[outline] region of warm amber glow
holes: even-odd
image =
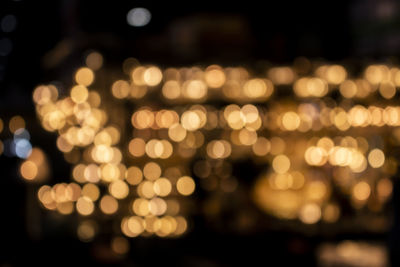
[[[207,93],[207,87],[205,83],[203,81],[199,80],[189,80],[183,84],[183,95],[187,98],[197,100],[201,99],[205,97]]]
[[[145,151],[145,148],[146,144],[144,140],[140,138],[133,138],[129,143],[129,150],[130,154],[136,157],[140,157],[144,155]]]
[[[340,215],[340,207],[335,204],[329,204],[323,209],[322,219],[327,222],[332,223],[336,222],[339,219]]]
[[[365,212],[382,211],[393,190],[392,178],[397,171],[397,159],[383,148],[400,143],[400,106],[395,104],[397,89],[400,85],[400,68],[384,65],[370,65],[365,68],[363,77],[354,77],[344,66],[323,64],[300,59],[291,66],[269,67],[265,69],[247,70],[242,67],[224,67],[217,65],[161,69],[156,66],[146,66],[131,58],[124,62],[123,69],[128,78],[101,70],[101,83],[110,88],[90,87],[95,80],[94,71],[102,67],[103,56],[93,51],[85,59],[87,67],[78,68],[69,96],[53,85],[42,85],[35,88],[33,95],[37,115],[43,128],[55,135],[57,147],[72,166],[72,178],[79,183],[58,183],[53,186],[41,186],[38,192],[39,201],[44,208],[66,215],[74,212],[86,216],[93,214],[96,221],[108,220],[107,225],[114,225],[114,220],[120,220],[120,230],[126,237],[147,236],[171,237],[183,234],[187,229],[187,220],[179,215],[188,215],[199,206],[209,218],[224,213],[225,206],[219,197],[235,196],[235,190],[246,190],[241,177],[237,177],[237,162],[252,160],[257,172],[264,168],[254,185],[253,200],[263,211],[282,219],[300,220],[304,224],[314,224],[322,220],[326,223],[333,223],[339,220],[342,212],[338,203],[348,197],[354,209],[365,207]],[[20,166],[19,172],[24,179],[38,181],[49,174],[50,169],[43,153],[33,148],[31,154]],[[21,116],[14,116],[8,124],[14,136],[7,140],[0,141],[0,153],[11,154],[24,133],[25,121]],[[78,228],[78,237],[85,242],[93,239],[102,223],[97,225],[92,221],[82,221]],[[185,197],[194,193],[196,186],[214,196],[203,205],[194,205]],[[116,237],[111,240],[110,248],[114,254],[126,254],[130,247],[125,238]],[[244,218],[239,224],[249,226],[252,220]],[[200,179],[198,185],[191,176]],[[0,133],[4,123],[0,119]]]
[[[232,148],[231,147],[230,143],[224,140],[213,140],[215,141],[211,141],[207,146],[207,152],[208,156],[215,159],[220,158],[225,158],[230,156]]]
[[[143,74],[143,79],[145,83],[149,86],[155,86],[159,84],[161,82],[162,78],[162,74],[161,70],[157,67],[153,66],[146,69]]]
[[[37,177],[38,173],[38,168],[36,164],[32,161],[28,160],[21,164],[20,171],[22,177],[27,180],[33,180]]]
[[[391,180],[387,178],[383,178],[385,179],[380,180],[377,185],[377,191],[378,195],[382,200],[386,200],[392,194],[393,188],[393,184]]]
[[[112,250],[117,254],[122,254],[120,255],[126,254],[129,250],[130,246],[128,240],[122,237],[116,237],[112,239],[111,246]]]
[[[106,195],[102,197],[100,201],[100,208],[103,213],[108,214],[114,214],[118,209],[118,204],[117,200],[113,197],[109,195]]]
[[[311,224],[315,223],[319,221],[321,217],[321,211],[320,207],[316,204],[315,203],[311,203],[303,206],[300,211],[299,218],[302,222],[307,224]]]
[[[89,68],[83,67],[78,70],[75,75],[75,81],[79,84],[84,86],[88,86],[92,84],[94,79],[94,75],[93,71]]]
[[[94,210],[94,205],[91,199],[87,197],[83,196],[78,199],[76,203],[76,208],[78,212],[79,213],[86,216],[92,214]]]
[[[181,87],[178,81],[172,80],[165,82],[162,89],[162,93],[164,97],[171,100],[179,98],[181,95]]]
[[[176,142],[180,142],[181,141],[186,137],[187,133],[186,129],[185,129],[181,124],[177,123],[173,125],[168,129],[168,135],[170,139]]]
[[[89,183],[87,184],[86,184],[82,187],[82,191],[81,192],[82,196],[85,196],[92,200],[93,202],[98,200],[96,199],[98,199],[100,195],[100,191],[98,186],[94,184]]]
[[[103,57],[100,53],[96,52],[91,52],[86,58],[86,65],[93,70],[97,70],[101,68],[103,64]]]
[[[176,185],[177,189],[179,193],[186,196],[191,194],[194,192],[195,188],[195,184],[192,178],[188,176],[184,176],[180,178],[179,178]]]
[[[357,93],[357,87],[356,83],[350,80],[347,80],[340,84],[340,93],[346,98],[353,98]]]
[[[159,196],[163,196],[162,197],[169,195],[171,191],[172,187],[170,181],[166,178],[162,178],[162,177],[154,181],[153,188],[154,192]]]
[[[120,80],[116,80],[118,81],[114,82],[111,88],[111,93],[112,91],[113,96],[119,99],[126,98],[129,94],[131,90],[131,88],[128,82],[126,81]]]
[[[294,112],[288,112],[284,114],[282,118],[282,123],[285,129],[289,130],[290,131],[296,130],[300,125],[300,119],[298,115]]]
[[[290,160],[287,156],[283,155],[278,155],[273,159],[272,166],[275,172],[282,174],[287,172],[289,170],[290,166]]]
[[[77,231],[78,238],[82,241],[87,242],[91,241],[94,237],[96,233],[96,224],[92,221],[86,220],[88,221],[84,221],[79,224]]]
[[[217,65],[210,65],[205,71],[205,80],[208,86],[212,88],[218,88],[223,86],[226,80],[225,74],[224,73],[221,67]]]
[[[271,145],[269,140],[263,137],[259,137],[252,147],[253,153],[258,156],[263,156],[267,155],[271,148]]]
[[[154,180],[160,177],[161,175],[161,169],[159,165],[157,163],[153,162],[150,162],[146,164],[143,169],[143,174],[146,179],[150,180]]]
[[[140,183],[141,182],[143,178],[143,174],[141,170],[137,167],[134,166],[130,167],[126,170],[126,177],[125,177],[127,182],[132,185],[136,185]]]
[[[325,73],[323,73],[323,74],[329,83],[335,84],[339,84],[343,82],[346,79],[347,75],[345,68],[339,65],[333,65],[326,68]]]
[[[123,181],[122,180],[118,180],[116,181],[111,183],[109,187],[109,191],[112,196],[118,199],[122,199],[127,197],[129,193],[129,188],[127,184]]]
[[[25,120],[20,116],[14,116],[10,119],[9,124],[9,129],[13,134],[16,130],[20,129],[25,128]]]
[[[371,167],[375,168],[379,168],[380,167],[384,164],[385,160],[385,156],[382,150],[378,149],[372,149],[368,155],[368,161],[371,166]]]
[[[78,104],[83,103],[87,100],[88,96],[88,91],[86,87],[82,85],[77,85],[72,88],[70,94],[71,98],[74,102]]]
[[[358,183],[353,187],[353,197],[360,201],[364,201],[367,200],[371,193],[371,189],[368,183],[367,183],[363,181]]]

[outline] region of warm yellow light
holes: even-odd
[[[216,65],[210,65],[205,71],[205,80],[208,86],[212,88],[218,88],[223,86],[226,80],[226,77],[221,67]]]
[[[128,82],[123,80],[116,80],[118,81],[114,82],[111,88],[111,91],[114,97],[120,99],[126,98],[129,94],[131,90],[131,88]]]
[[[144,216],[148,215],[150,210],[149,201],[145,199],[144,199],[139,198],[134,200],[132,208],[135,214],[142,216]]]
[[[183,84],[183,93],[185,97],[192,99],[197,100],[201,99],[205,97],[207,93],[207,87],[205,83],[203,81],[199,80],[189,80],[189,81]]]
[[[142,218],[136,216],[132,216],[128,219],[127,224],[127,226],[128,230],[133,234],[130,236],[136,236],[140,234],[144,231],[144,223]]]
[[[100,53],[96,52],[91,52],[86,58],[86,65],[93,70],[97,70],[101,68],[103,64],[103,57]]]
[[[368,199],[371,193],[371,189],[368,183],[362,181],[358,183],[353,187],[353,197],[360,201],[364,201]]]
[[[21,164],[20,171],[22,177],[27,180],[33,180],[37,177],[38,173],[38,169],[37,165],[33,162],[29,160],[28,160]]]
[[[394,97],[396,93],[396,87],[390,82],[383,82],[385,83],[381,83],[379,87],[379,92],[383,98],[388,99],[390,99]]]
[[[384,200],[388,198],[392,193],[393,189],[393,185],[392,181],[388,178],[384,178],[380,180],[379,181],[377,184],[377,192],[379,197]]]
[[[118,209],[118,204],[117,200],[113,197],[109,195],[106,195],[102,197],[100,201],[100,208],[103,213],[108,214],[114,214]]]
[[[12,133],[19,129],[25,128],[25,120],[20,116],[14,116],[10,119],[9,124],[9,128]]]
[[[317,204],[313,203],[310,203],[303,206],[300,211],[299,218],[303,223],[308,224],[313,224],[319,221],[321,217],[321,210],[319,206]]]
[[[74,206],[72,202],[59,202],[61,203],[57,203],[57,211],[61,214],[66,215],[71,214],[74,210]]]
[[[139,184],[138,188],[137,189],[138,195],[145,198],[150,199],[155,196],[154,187],[154,183],[151,181],[146,180]]]
[[[173,125],[168,129],[168,135],[170,139],[176,142],[180,142],[181,141],[185,138],[187,134],[186,130],[181,124],[177,123]]]
[[[368,161],[371,166],[371,167],[375,168],[379,168],[384,165],[385,160],[385,156],[382,150],[378,149],[372,149],[368,155]]]
[[[84,86],[88,86],[92,84],[94,80],[94,75],[93,71],[89,68],[83,67],[78,70],[75,75],[75,79],[78,85],[79,84]]]
[[[327,81],[332,84],[339,84],[343,82],[346,78],[347,77],[347,73],[344,67],[339,65],[332,65],[327,68],[325,73]]]
[[[138,167],[132,166],[133,167],[129,167],[126,171],[126,180],[129,184],[133,185],[137,185],[138,184],[142,181],[143,177],[143,173],[142,172]]]
[[[300,123],[300,118],[297,113],[293,112],[287,112],[283,115],[282,119],[282,123],[285,129],[291,131],[295,130],[299,127]]]
[[[181,87],[178,81],[172,80],[165,82],[162,88],[162,93],[165,98],[172,100],[179,98],[181,94]]]
[[[136,157],[140,157],[144,155],[145,151],[145,148],[146,144],[144,140],[140,138],[133,138],[129,143],[128,147],[130,154]]]
[[[76,208],[79,214],[86,216],[92,214],[94,210],[94,205],[91,199],[88,197],[83,196],[78,199],[76,203]]]
[[[109,191],[112,196],[118,199],[122,199],[127,197],[129,193],[129,188],[127,184],[123,181],[122,180],[118,180],[116,181],[111,183],[109,187]]]
[[[350,80],[347,80],[340,84],[340,88],[339,89],[341,94],[346,98],[352,98],[355,96],[356,96],[357,91],[357,87],[356,83]]]
[[[143,79],[145,83],[149,86],[155,86],[159,84],[161,82],[162,78],[162,73],[158,67],[153,66],[146,69],[143,74]]]
[[[87,184],[86,184],[82,187],[82,191],[81,192],[82,196],[85,196],[92,200],[93,202],[98,200],[96,199],[98,199],[100,195],[100,191],[98,186],[94,184],[90,183]]]
[[[146,164],[143,169],[143,174],[146,179],[150,180],[154,180],[160,177],[162,172],[161,168],[157,163],[153,162],[150,162]]]
[[[193,193],[195,189],[195,185],[194,181],[191,177],[187,176],[182,176],[184,177],[179,178],[176,185],[177,189],[179,193],[186,196],[191,194]]]
[[[286,173],[289,169],[291,164],[289,158],[285,155],[278,155],[273,159],[272,166],[275,172],[281,174]]]
[[[155,193],[160,196],[164,197],[170,194],[172,188],[171,183],[167,178],[162,178],[162,177],[154,181],[153,188]]]
[[[258,156],[263,156],[267,155],[270,150],[271,146],[270,141],[267,139],[263,137],[259,137],[252,147],[253,153]]]
[[[111,246],[112,250],[117,254],[118,254],[122,255],[127,253],[129,250],[130,246],[128,240],[122,237],[116,237],[112,239]]]
[[[92,221],[83,221],[83,222],[79,224],[77,231],[78,238],[82,241],[87,242],[91,241],[94,237],[96,233],[96,226],[94,222]]]
[[[78,104],[83,103],[87,100],[88,96],[88,91],[86,87],[82,85],[77,85],[72,88],[70,94],[71,98],[74,102]]]
[[[339,219],[340,215],[340,207],[335,204],[329,204],[323,209],[322,219],[327,222],[332,223],[336,222]]]

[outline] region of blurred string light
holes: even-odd
[[[306,225],[320,222],[333,223],[340,219],[342,212],[333,191],[347,196],[355,210],[381,211],[391,195],[393,186],[390,178],[397,170],[397,161],[387,148],[400,144],[400,107],[393,101],[400,86],[400,68],[384,65],[369,65],[360,77],[353,77],[344,66],[312,63],[305,59],[297,60],[293,66],[271,67],[258,77],[243,67],[225,67],[220,66],[172,68],[161,69],[153,65],[141,65],[137,60],[130,58],[123,63],[123,71],[130,77],[113,81],[108,91],[97,91],[95,70],[101,71],[102,56],[94,51],[86,57],[87,67],[79,68],[75,74],[75,82],[68,95],[60,97],[56,85],[41,85],[34,90],[33,97],[38,115],[44,128],[58,133],[57,146],[64,153],[65,159],[73,165],[72,177],[75,182],[42,187],[37,195],[44,207],[67,215],[76,210],[82,217],[78,230],[79,239],[86,241],[92,240],[100,229],[101,214],[119,224],[119,232],[128,237],[156,235],[163,237],[179,236],[187,230],[187,220],[182,215],[188,214],[189,197],[199,186],[206,191],[235,192],[241,181],[232,174],[233,164],[243,159],[250,159],[265,170],[253,185],[252,196],[255,203],[265,212],[282,219],[297,219]],[[113,251],[122,252],[126,250],[125,241],[117,237],[112,242]],[[130,113],[117,101],[131,101],[136,108]],[[383,133],[391,136],[384,139]],[[196,184],[194,177],[200,178]]]
[[[139,7],[138,7],[130,10],[127,14],[127,23],[131,26],[137,27],[141,27],[145,26],[150,22],[151,18],[151,14],[149,10],[145,8]]]

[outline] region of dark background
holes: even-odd
[[[83,64],[83,56],[91,49],[100,51],[104,56],[106,65],[120,68],[124,58],[134,57],[145,63],[152,63],[162,66],[182,66],[216,63],[224,65],[244,65],[256,68],[260,64],[291,64],[296,57],[303,56],[313,59],[325,59],[331,62],[396,62],[400,53],[400,24],[399,1],[390,0],[372,1],[288,1],[188,1],[184,2],[162,1],[82,1],[72,0],[56,1],[0,0],[0,18],[8,14],[13,14],[17,20],[16,30],[9,33],[0,32],[0,115],[4,121],[16,114],[24,115],[34,144],[43,148],[49,156],[53,169],[53,182],[68,181],[69,169],[55,146],[55,136],[42,130],[35,117],[31,94],[37,84],[49,82],[56,79],[70,81],[74,69]],[[26,184],[16,175],[19,161],[14,158],[0,157],[0,247],[0,266],[17,266],[29,263],[34,265],[113,264],[145,266],[166,263],[176,266],[284,266],[288,265],[315,266],[315,249],[321,240],[364,239],[386,241],[386,236],[347,231],[339,235],[313,235],[312,232],[282,229],[256,230],[241,234],[222,230],[225,226],[212,228],[199,216],[192,219],[197,226],[182,239],[139,238],[131,241],[131,250],[125,258],[121,259],[107,255],[107,240],[99,240],[93,243],[81,243],[72,233],[72,220],[32,220],[28,215],[36,199],[31,197],[34,188]],[[144,7],[150,10],[152,18],[149,24],[141,29],[132,27],[126,24],[126,14],[132,7]],[[42,235],[38,237],[32,236],[29,229],[38,223],[42,229]],[[12,50],[4,46],[4,37],[12,44]],[[60,58],[54,59],[54,54],[60,51],[64,52]],[[240,170],[250,167],[244,162]]]

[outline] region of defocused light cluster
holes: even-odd
[[[19,167],[19,175],[27,181],[38,183],[43,182],[49,176],[49,168],[46,156],[40,148],[36,147],[32,147],[30,134],[26,127],[26,122],[22,116],[16,115],[9,119],[8,126],[0,117],[0,133],[4,136],[12,136],[12,138],[7,138],[3,140],[0,140],[0,155],[4,154],[7,157],[16,157],[24,160]]]
[[[74,211],[81,215],[82,220],[78,228],[78,237],[84,241],[91,241],[99,230],[99,219],[112,220],[119,224],[119,231],[129,237],[155,234],[162,237],[182,235],[187,229],[187,220],[180,215],[181,207],[179,196],[187,196],[193,193],[195,186],[193,179],[185,174],[185,170],[179,166],[179,162],[163,162],[173,155],[173,146],[166,138],[153,138],[145,142],[142,135],[132,139],[126,144],[121,142],[121,134],[125,141],[128,133],[120,133],[123,126],[109,119],[110,112],[102,107],[103,99],[98,91],[89,89],[95,84],[95,70],[100,70],[103,60],[99,53],[93,52],[86,57],[86,67],[79,68],[74,75],[75,83],[71,88],[68,96],[60,96],[57,87],[51,84],[38,86],[32,93],[38,115],[44,129],[58,133],[56,145],[64,154],[65,160],[73,165],[71,177],[75,181],[68,184],[62,183],[52,186],[44,185],[39,189],[38,198],[45,208],[56,211],[63,215],[70,214]],[[162,110],[157,113],[142,109],[135,112],[132,117],[133,129],[147,129],[153,127],[168,128],[179,121],[177,113]],[[154,66],[143,70],[143,84],[138,85],[146,90],[146,86],[156,86],[161,80],[161,71]],[[116,99],[126,95],[124,83],[116,81],[111,90]],[[138,161],[128,157],[140,157],[145,156],[156,161],[146,160]]]
[[[75,82],[68,95],[62,96],[55,85],[43,85],[36,88],[33,97],[38,115],[44,128],[58,133],[57,146],[73,166],[72,175],[73,183],[41,187],[38,198],[46,208],[58,210],[61,214],[68,214],[75,210],[85,218],[77,229],[81,240],[92,240],[97,230],[96,222],[100,215],[118,219],[120,231],[127,237],[155,234],[162,237],[180,235],[187,230],[187,220],[179,214],[187,214],[189,199],[184,197],[192,195],[198,185],[206,191],[236,192],[241,180],[233,176],[233,167],[236,161],[248,159],[265,169],[253,186],[253,199],[262,210],[279,218],[298,219],[305,224],[314,224],[321,220],[332,224],[341,217],[341,208],[333,191],[348,197],[355,210],[381,211],[392,192],[391,176],[396,172],[398,163],[387,147],[400,145],[400,108],[393,100],[400,85],[400,69],[383,65],[367,66],[360,76],[354,78],[344,66],[314,63],[304,59],[297,60],[293,66],[272,67],[257,75],[242,67],[224,68],[220,66],[173,68],[162,69],[153,65],[142,65],[131,57],[123,63],[123,71],[128,77],[111,81],[107,85],[96,83],[96,70],[102,71],[103,57],[96,51],[86,57],[86,65],[75,72]],[[113,244],[124,246],[124,241],[115,239]]]
[[[318,257],[317,256],[319,266],[353,266],[357,267],[370,266],[389,266],[388,257],[388,251],[383,244],[376,243],[360,242],[346,240],[337,244],[327,243],[323,244],[319,247],[317,251]]]

